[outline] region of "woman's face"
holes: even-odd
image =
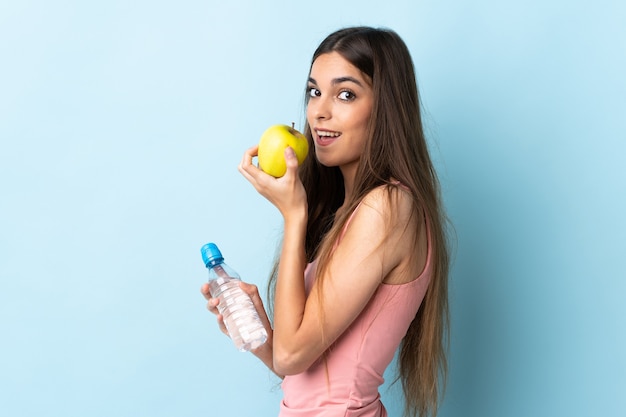
[[[317,158],[322,165],[329,166],[339,166],[345,174],[350,173],[354,174],[364,147],[367,136],[368,123],[373,107],[374,97],[370,79],[337,52],[332,52],[320,55],[313,63],[308,84],[309,101],[307,108],[307,119],[312,132]]]

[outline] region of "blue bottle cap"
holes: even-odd
[[[202,258],[204,262],[205,266],[209,267],[219,263],[223,262],[224,259],[220,251],[217,246],[213,243],[206,243],[201,249]]]

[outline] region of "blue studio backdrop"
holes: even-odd
[[[276,416],[281,396],[279,381],[251,355],[237,352],[209,314],[199,290],[207,275],[198,250],[207,241],[217,242],[230,264],[248,281],[264,287],[282,224],[277,211],[254,190],[235,169],[245,149],[256,143],[266,127],[278,123],[303,125],[305,82],[313,49],[328,33],[343,26],[360,24],[393,28],[407,41],[416,65],[428,138],[441,179],[445,202],[454,227],[455,246],[450,287],[452,322],[449,379],[440,417],[626,416],[626,289],[623,256],[626,233],[626,173],[623,162],[626,151],[626,5],[610,0],[346,1],[154,1],[0,0],[0,408],[5,416],[178,416]],[[402,415],[401,395],[391,368],[381,392],[391,417]]]

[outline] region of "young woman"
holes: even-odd
[[[428,152],[420,117],[420,106],[413,65],[406,45],[394,31],[355,26],[332,33],[320,44],[313,57],[308,80],[305,134],[310,144],[310,153],[300,168],[291,147],[286,150],[287,174],[278,180],[264,173],[253,164],[258,147],[247,149],[238,168],[248,181],[281,212],[284,220],[283,238],[270,282],[270,304],[274,313],[272,326],[255,285],[241,284],[251,296],[268,329],[269,341],[253,353],[284,380],[280,417],[321,416],[381,417],[387,415],[378,392],[384,373],[399,346],[398,369],[406,400],[406,415],[436,415],[446,369],[448,255],[444,215],[440,200],[438,180]],[[224,325],[206,285],[201,288],[224,333]]]

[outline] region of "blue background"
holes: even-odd
[[[303,89],[312,52],[327,33],[346,25],[362,24],[392,27],[406,40],[416,64],[424,107],[424,120],[456,235],[451,287],[452,330],[449,385],[440,416],[626,416],[626,323],[624,256],[626,197],[626,7],[622,1],[460,0],[415,1],[221,2],[199,1],[0,1],[0,407],[6,416],[276,416],[281,395],[277,380],[252,355],[239,353],[217,328],[198,290],[207,277],[198,251],[206,241],[218,242],[228,261],[248,281],[264,286],[282,223],[277,213],[235,170],[245,148],[256,143],[264,129],[274,123],[304,123]],[[391,416],[400,415],[399,387],[385,384],[382,393]]]

